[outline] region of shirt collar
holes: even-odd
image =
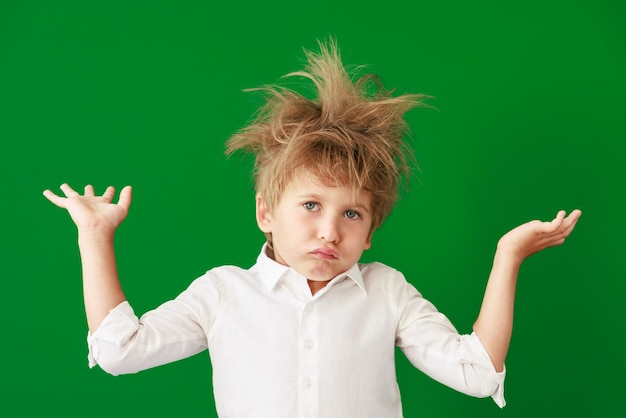
[[[257,265],[260,270],[260,278],[265,286],[270,290],[274,290],[278,283],[288,274],[292,273],[303,277],[290,267],[283,265],[268,257],[266,253],[267,243],[265,243],[257,259]],[[367,293],[358,262],[351,267],[351,268],[335,277],[334,279],[347,277],[353,281],[366,295]]]

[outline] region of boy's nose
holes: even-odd
[[[338,243],[340,235],[339,232],[337,222],[334,218],[328,218],[330,219],[325,219],[320,223],[318,231],[318,238],[322,240],[326,241],[330,243]]]

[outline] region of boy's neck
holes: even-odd
[[[314,295],[328,284],[330,280],[326,281],[315,281],[307,279],[307,283],[311,291],[312,295]]]

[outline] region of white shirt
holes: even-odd
[[[468,395],[480,397],[491,396],[500,407],[504,406],[503,387],[505,372],[497,373],[477,335],[460,335],[448,319],[407,282],[401,273],[380,263],[358,264],[332,280],[312,297],[305,277],[267,257],[264,248],[253,267],[247,270],[231,266],[217,267],[196,280],[179,296],[138,319],[128,303],[124,302],[111,311],[93,335],[88,336],[90,368],[96,364],[113,375],[132,373],[191,356],[208,348],[212,362],[214,394],[219,417],[247,417],[289,418],[300,417],[402,417],[402,411],[394,361],[395,345],[399,346],[413,365],[438,381]]]

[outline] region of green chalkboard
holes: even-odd
[[[346,64],[365,65],[400,93],[423,93],[433,96],[431,109],[412,110],[408,115],[420,168],[393,214],[377,233],[363,261],[377,260],[396,267],[463,332],[469,332],[479,307],[496,242],[508,229],[532,219],[551,219],[558,209],[583,209],[581,221],[565,245],[531,257],[521,269],[517,299],[515,329],[507,363],[506,408],[500,411],[491,400],[469,398],[428,379],[398,354],[398,375],[406,417],[610,417],[619,415],[624,373],[623,295],[626,290],[624,255],[626,100],[626,5],[618,0],[492,1],[221,1],[0,1],[0,172],[3,180],[0,315],[2,319],[0,415],[8,417],[75,416],[130,417],[215,416],[208,353],[137,374],[117,377],[87,367],[86,333],[75,228],[66,213],[50,204],[40,193],[66,182],[78,188],[92,182],[100,192],[108,185],[134,187],[134,205],[116,237],[119,270],[125,293],[139,314],[172,298],[206,270],[222,264],[252,265],[264,240],[254,220],[254,198],[248,157],[224,157],[223,141],[247,123],[259,104],[259,97],[241,90],[279,81],[282,75],[302,68],[302,48],[315,49],[316,40],[336,36]]]

